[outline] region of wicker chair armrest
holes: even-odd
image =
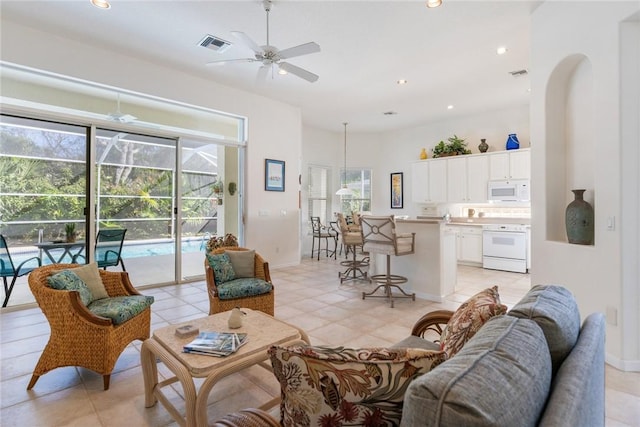
[[[39,302],[41,308],[47,317],[56,318],[64,313],[71,312],[73,316],[91,324],[102,327],[112,325],[111,319],[95,315],[85,306],[81,299],[78,291],[59,290],[47,287],[42,287],[39,291],[41,301],[47,301],[43,304]],[[67,318],[63,322],[70,324],[74,322]],[[60,317],[61,322],[63,321]]]
[[[230,413],[224,416],[222,419],[218,420],[211,425],[214,427],[281,427],[280,423],[268,413],[259,409],[249,408],[251,409],[244,409],[234,413]]]
[[[205,269],[205,275],[207,287],[208,292],[215,297],[217,297],[217,287],[215,283],[214,271],[208,263],[209,262],[205,259],[204,263]]]
[[[111,297],[119,296],[140,295],[140,294],[134,287],[131,282],[127,272],[115,272],[103,270],[99,270],[100,275],[108,295]]]
[[[435,310],[437,311],[430,312],[421,317],[414,325],[411,334],[420,337],[425,337],[425,333],[429,331],[435,332],[440,337],[444,328],[452,316],[454,311],[446,310]],[[434,340],[434,342],[439,342],[439,338],[438,340]]]
[[[60,292],[69,292],[69,302],[73,308],[76,312],[78,316],[84,320],[97,326],[109,326],[113,324],[111,319],[96,315],[89,310],[82,302],[78,291],[57,291]]]

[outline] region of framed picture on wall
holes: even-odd
[[[390,177],[391,209],[399,209],[403,208],[403,172],[390,173]]]
[[[285,161],[282,161],[270,159],[265,159],[265,191],[276,191],[285,192]]]

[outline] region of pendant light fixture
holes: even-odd
[[[348,122],[343,122],[344,128],[344,180],[342,186],[336,193],[336,195],[341,196],[353,196],[353,191],[347,187],[346,179],[347,167],[347,128]]]

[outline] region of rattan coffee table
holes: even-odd
[[[164,327],[154,331],[152,337],[144,341],[141,350],[141,364],[144,378],[145,394],[145,407],[152,407],[159,400],[178,423],[189,427],[196,426],[207,426],[207,402],[210,391],[219,380],[233,373],[254,365],[258,365],[270,370],[267,349],[273,345],[288,345],[310,343],[305,332],[294,326],[276,319],[264,313],[243,308],[247,315],[243,317],[243,326],[239,329],[230,330],[227,325],[230,312],[219,313],[204,318]],[[175,335],[176,328],[187,324],[194,325],[201,331],[217,331],[244,332],[248,334],[248,341],[234,354],[224,357],[216,357],[186,353],[182,353],[183,346],[193,340],[195,336],[180,338]],[[186,412],[184,417],[162,392],[162,388],[179,381],[184,389]],[[158,382],[157,360],[162,361],[175,376]],[[276,404],[280,397],[276,397],[260,408],[269,408]],[[206,378],[197,391],[194,378]]]

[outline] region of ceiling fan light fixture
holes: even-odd
[[[442,4],[442,0],[427,0],[427,2],[426,4],[427,8],[434,8],[439,6]]]
[[[287,71],[281,68],[279,68],[278,73],[280,75],[287,75],[288,73]]]
[[[110,9],[111,7],[110,3],[106,0],[90,0],[91,4],[96,7],[102,9]]]

